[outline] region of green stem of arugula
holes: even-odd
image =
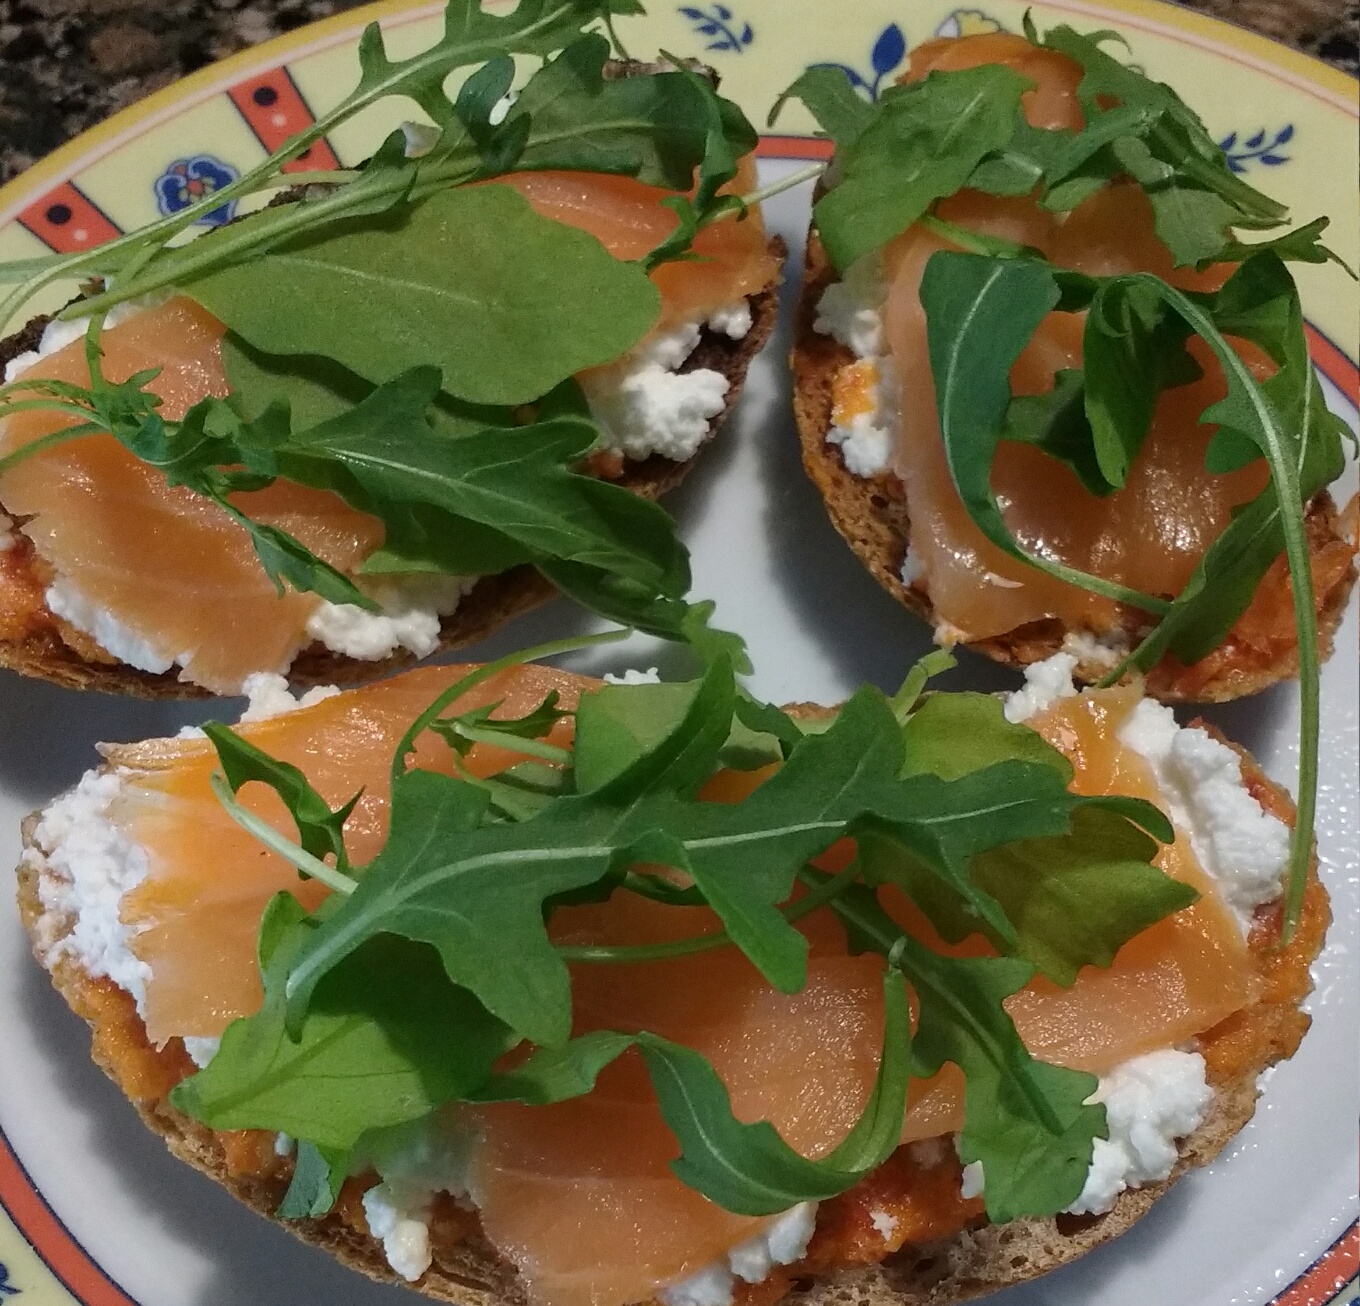
[[[648,962],[705,952],[726,946],[732,942],[726,929],[698,936],[652,945],[616,946],[581,946],[559,945],[555,950],[564,961],[572,963],[611,963],[622,964]],[[858,863],[853,863],[837,875],[817,880],[806,895],[779,909],[786,922],[792,923],[810,914],[828,903],[857,878],[859,871]]]
[[[356,881],[306,851],[289,840],[268,823],[241,805],[226,778],[221,772],[214,772],[210,777],[210,787],[229,817],[260,842],[286,860],[298,870],[324,884],[329,888],[344,895],[352,894],[357,886]]]
[[[486,728],[467,725],[456,720],[449,721],[449,730],[472,743],[483,743],[494,746],[509,748],[518,753],[522,753],[556,765],[565,766],[571,763],[571,751],[547,743],[541,740],[512,736],[494,729],[495,721],[489,722]]]
[[[957,661],[949,650],[939,649],[925,655],[912,666],[900,687],[888,702],[899,724],[903,724],[915,706],[927,682],[933,677],[957,666]]]
[[[761,203],[765,200],[792,189],[808,181],[817,179],[825,172],[827,165],[823,163],[817,163],[798,170],[777,181],[741,196],[742,203],[748,206]]]
[[[1281,942],[1288,943],[1300,918],[1311,856],[1317,792],[1320,726],[1320,675],[1315,598],[1297,466],[1286,454],[1270,410],[1248,368],[1223,337],[1207,314],[1192,300],[1148,274],[1138,275],[1152,283],[1217,357],[1225,372],[1234,376],[1252,398],[1265,440],[1263,450],[1280,506],[1280,524],[1291,583],[1298,648],[1300,700],[1300,733],[1296,812],[1292,833]],[[1099,683],[1103,686],[1114,682],[1154,650],[1160,650],[1159,626],[1117,667]]]
[[[28,458],[69,441],[94,434],[105,433],[105,428],[97,423],[86,421],[75,427],[64,428],[33,440],[10,453],[0,458],[0,476]],[[58,405],[34,401],[30,404],[18,404],[0,409],[0,418],[27,407],[52,409]]]
[[[447,63],[449,68],[483,62],[501,52],[494,40],[476,41],[454,52],[440,48],[442,41],[392,68],[389,76],[357,89],[249,171],[186,208],[95,249],[54,261],[20,285],[17,290],[0,302],[0,327],[9,322],[36,293],[56,281],[75,277],[94,268],[118,268],[121,252],[149,244],[159,249],[210,211],[258,191],[281,173],[282,168],[341,123],[372,104],[397,92],[413,75]],[[561,14],[563,5],[547,8],[536,26],[550,26]],[[534,31],[532,27],[519,32],[521,39]]]
[[[919,225],[953,244],[964,251],[994,257],[1034,257],[1036,252],[1021,244],[998,237],[985,236],[938,217],[931,213],[926,213],[917,220]]]
[[[553,641],[513,653],[477,668],[447,688],[415,719],[399,741],[391,762],[391,781],[394,786],[406,773],[408,756],[413,751],[416,739],[438,718],[445,708],[479,684],[501,671],[517,665],[587,648],[620,641],[633,634],[631,628],[620,628],[598,634]]]

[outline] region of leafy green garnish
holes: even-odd
[[[26,381],[0,394],[0,415],[41,407],[79,418],[78,425],[12,453],[0,469],[62,441],[104,431],[176,484],[207,497],[246,531],[273,582],[374,611],[361,586],[279,528],[251,521],[232,497],[278,478],[332,491],[382,522],[386,538],[361,569],[373,573],[495,574],[526,563],[603,616],[744,664],[740,640],[708,627],[708,609],[686,603],[689,564],[668,517],[657,508],[580,472],[600,438],[573,375],[624,356],[656,322],[661,299],[646,270],[661,258],[684,257],[698,227],[743,208],[739,198],[718,195],[756,139],[749,123],[708,81],[682,66],[627,79],[607,76],[608,41],[591,27],[615,14],[640,12],[635,0],[531,0],[507,16],[485,13],[479,0],[449,0],[442,40],[406,60],[392,60],[376,23],[360,39],[360,83],[342,103],[216,196],[216,207],[300,180],[310,184],[193,241],[176,240],[207,210],[200,204],[85,253],[0,268],[0,279],[19,283],[0,309],[3,321],[54,279],[102,277],[104,286],[60,315],[91,314],[89,390]],[[233,394],[197,405],[174,423],[158,415],[149,371],[113,387],[98,372],[100,316],[114,305],[166,287],[199,302],[228,328],[222,352]],[[675,191],[676,232],[642,263],[617,260],[589,233],[539,216],[519,192],[493,182],[520,170],[573,169],[619,174]],[[413,100],[435,125],[392,136],[358,169],[313,175],[282,172],[315,139],[388,96]],[[492,122],[514,79],[516,55],[540,59],[501,121]],[[453,99],[443,88],[460,69],[469,74]]]
[[[964,1126],[956,1145],[964,1162],[982,1162],[986,1181],[984,1195],[989,1218],[999,1223],[1027,1215],[1050,1215],[1071,1205],[1085,1184],[1094,1138],[1107,1136],[1104,1107],[1084,1105],[1098,1084],[1094,1076],[1035,1060],[1029,1055],[1002,1003],[1033,976],[1029,964],[1009,957],[953,959],[934,953],[901,931],[878,905],[871,890],[861,887],[849,890],[832,904],[847,931],[852,951],[875,951],[892,958],[908,980],[919,1004],[912,1054],[914,1076],[931,1077],[949,1062],[959,1067],[965,1077]]]
[[[283,984],[293,958],[319,926],[289,894],[277,895],[261,922],[259,957],[266,995],[260,1012],[227,1027],[219,1051],[204,1069],[174,1088],[174,1105],[217,1130],[260,1129],[285,1133],[337,1152],[350,1150],[365,1132],[418,1119],[446,1101],[458,1099],[486,1080],[497,1057],[516,1040],[467,992],[450,983],[430,948],[391,936],[373,940],[325,977],[299,1027],[291,1034],[285,1029]]]
[[[300,775],[218,726],[210,732],[230,777],[213,781],[230,813],[304,870],[321,854],[346,867],[345,885],[309,916],[286,894],[276,899],[261,927],[262,1010],[230,1026],[212,1063],[176,1090],[176,1104],[213,1127],[282,1130],[303,1141],[283,1212],[291,1218],[324,1213],[367,1136],[457,1101],[550,1104],[592,1091],[601,1069],[631,1048],[644,1059],[662,1115],[678,1141],[677,1177],[731,1211],[764,1215],[850,1188],[898,1145],[908,1076],[932,1076],[946,1059],[962,1067],[967,1083],[964,1153],[988,1166],[988,1207],[997,1218],[1059,1210],[1074,1198],[1104,1111],[1083,1107],[1091,1077],[1035,1063],[1025,1052],[1001,1003],[1038,969],[1065,985],[1083,965],[1105,965],[1125,939],[1194,896],[1148,864],[1170,827],[1155,809],[1133,800],[1072,795],[1068,762],[1026,727],[1006,723],[993,699],[919,694],[946,658],[929,658],[892,700],[866,689],[813,730],[736,690],[731,664],[721,657],[689,685],[606,685],[581,697],[573,713],[576,747],[570,755],[543,740],[566,714],[555,694],[519,718],[497,718],[495,707],[458,711],[463,694],[522,654],[464,675],[414,720],[394,752],[387,844],[365,867],[344,859],[343,824]],[[793,924],[830,904],[855,946],[884,954],[885,1040],[877,1083],[860,1119],[840,1146],[816,1163],[793,1153],[768,1123],[737,1122],[722,1080],[700,1054],[648,1031],[599,1029],[575,1036],[567,965],[644,964],[735,945],[780,989],[801,988],[806,940]],[[709,905],[721,928],[659,943],[554,944],[548,925],[558,907],[636,893],[666,907]],[[1003,955],[957,963],[906,937],[878,908],[871,886],[888,880],[905,890],[949,938],[982,931]],[[408,758],[427,728],[449,740],[460,755],[480,741],[548,756],[484,781],[411,768]],[[785,763],[740,803],[699,803],[694,795],[735,744],[743,754]],[[231,789],[257,779],[275,788],[312,852],[243,812]],[[815,871],[807,860],[848,834],[860,851],[836,876]],[[912,1046],[908,987],[920,1017]],[[497,1057],[523,1042],[509,1069]]]
[[[1286,938],[1297,920],[1305,880],[1316,784],[1318,667],[1315,611],[1304,526],[1304,505],[1342,469],[1344,425],[1326,410],[1308,355],[1297,291],[1283,259],[1319,263],[1336,257],[1320,243],[1325,218],[1255,243],[1240,241],[1233,231],[1279,227],[1287,210],[1234,174],[1202,123],[1171,89],[1122,64],[1103,49],[1117,34],[1082,35],[1064,26],[1041,35],[1027,22],[1029,42],[1068,56],[1080,66],[1081,130],[1032,128],[1009,96],[993,103],[1011,133],[983,155],[963,124],[958,137],[919,138],[923,156],[904,163],[888,149],[873,161],[870,144],[893,133],[899,90],[885,94],[880,105],[851,108],[829,69],[790,87],[839,139],[831,189],[816,206],[817,229],[840,269],[916,222],[953,245],[930,256],[920,286],[941,434],[951,477],[966,511],[987,538],[1013,557],[1066,582],[1148,614],[1143,641],[1109,680],[1132,668],[1147,670],[1167,652],[1192,665],[1218,647],[1247,607],[1268,567],[1284,552],[1289,566],[1298,638],[1302,709],[1299,796],[1285,918]],[[1091,495],[1106,496],[1122,488],[1145,440],[1161,393],[1197,379],[1200,371],[1186,347],[1190,335],[1199,335],[1227,377],[1228,396],[1200,414],[1200,422],[1219,426],[1204,459],[1207,474],[1223,474],[1264,458],[1271,482],[1209,547],[1180,595],[1144,594],[1109,577],[1089,574],[1013,539],[991,485],[992,464],[1003,439],[1029,444],[1071,469]],[[1240,261],[1218,293],[1184,292],[1148,272],[1096,278],[1053,266],[1037,251],[947,222],[928,210],[935,199],[964,188],[1032,198],[1048,210],[1068,212],[1117,179],[1141,187],[1151,206],[1156,234],[1179,266]],[[1086,312],[1081,368],[1060,370],[1046,395],[1011,394],[1009,370],[1048,313]],[[907,88],[923,106],[914,119],[925,124],[967,89],[963,73],[937,73]],[[1266,352],[1277,370],[1258,383],[1229,339],[1246,338]],[[869,240],[859,240],[865,219],[850,204],[857,195],[883,222]],[[935,194],[919,179],[963,173]]]

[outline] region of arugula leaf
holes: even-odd
[[[257,782],[266,784],[276,792],[294,820],[302,847],[313,856],[321,859],[334,854],[336,868],[343,873],[348,871],[348,860],[344,840],[344,825],[363,792],[357,793],[334,812],[298,768],[270,756],[221,723],[209,720],[202,729],[213,744],[232,792],[237,794],[246,783]]]
[[[519,718],[493,718],[492,714],[502,706],[501,701],[473,709],[454,717],[442,717],[431,723],[430,728],[448,743],[460,757],[466,755],[476,743],[488,743],[525,751],[524,744],[542,740],[559,720],[572,715],[569,711],[559,710],[556,705],[560,697],[557,690],[552,690],[537,707]]]
[[[578,792],[621,803],[632,802],[651,789],[665,789],[691,798],[714,773],[720,751],[730,734],[737,688],[730,663],[723,659],[712,664],[701,682],[605,686],[582,695],[576,708],[576,732],[573,750]]]
[[[922,216],[934,200],[958,191],[985,156],[1008,142],[1020,114],[1020,97],[1031,83],[1006,67],[989,65],[947,74],[933,73],[920,82],[889,89],[882,94],[874,118],[864,126],[838,160],[840,179],[813,207],[816,224],[833,265],[842,272],[860,257],[877,249]]]
[[[1330,219],[1322,216],[1298,228],[1292,229],[1268,240],[1246,243],[1233,239],[1226,242],[1222,250],[1213,258],[1200,267],[1216,261],[1229,262],[1244,262],[1261,253],[1269,251],[1286,261],[1320,264],[1333,261],[1355,280],[1357,274],[1343,259],[1317,239],[1330,224]]]
[[[1094,439],[1085,406],[1085,378],[1081,369],[1058,369],[1052,389],[1041,394],[1012,396],[1007,406],[998,440],[1029,444],[1067,467],[1077,476],[1088,493],[1100,497],[1112,491],[1095,455]]]
[[[996,258],[941,249],[928,260],[919,291],[927,320],[927,339],[941,434],[951,477],[966,511],[987,537],[1007,553],[1064,581],[1159,614],[1168,605],[1163,601],[1021,549],[1011,535],[991,487],[990,470],[1010,400],[1009,369],[1046,314],[1057,306],[1063,292],[1048,265],[1027,259]]]
[[[258,350],[277,355],[323,354],[373,383],[386,382],[416,365],[439,367],[448,392],[477,403],[508,405],[532,402],[572,374],[621,357],[651,328],[659,309],[658,293],[641,268],[614,260],[593,236],[537,215],[525,199],[508,187],[492,185],[437,191],[421,202],[351,229],[303,237],[246,263],[219,268],[181,282],[181,289]]]
[[[440,1104],[461,1097],[488,1077],[493,1061],[508,1047],[507,1030],[465,991],[449,983],[432,949],[390,936],[369,941],[326,977],[292,1038],[284,1026],[284,978],[293,959],[321,926],[287,893],[273,898],[261,924],[259,951],[266,995],[260,1012],[230,1024],[210,1064],[172,1090],[175,1106],[214,1129],[266,1129],[307,1139],[324,1151],[347,1151],[368,1130],[416,1119]]]
[[[1097,464],[1108,491],[1121,488],[1150,428],[1160,391],[1197,379],[1201,372],[1184,347],[1189,330],[1178,316],[1166,311],[1161,297],[1144,284],[1115,279],[1102,285],[1092,300],[1085,323],[1082,348],[1085,411]]]
[[[873,120],[875,115],[874,107],[855,91],[844,69],[838,65],[811,65],[779,97],[768,115],[767,126],[773,127],[788,99],[800,100],[834,142],[837,150],[845,150],[854,144]]]
[[[755,1216],[780,1213],[801,1202],[829,1198],[851,1187],[890,1156],[899,1143],[910,1066],[911,1024],[904,985],[891,967],[883,975],[885,1026],[883,1048],[874,1086],[859,1119],[844,1140],[823,1159],[812,1162],[789,1147],[769,1122],[743,1123],[734,1118],[727,1089],[708,1061],[699,1053],[650,1033],[627,1035],[605,1030],[585,1034],[558,1049],[539,1050],[516,1069],[498,1075],[473,1095],[476,1101],[519,1101],[542,1106],[591,1092],[600,1070],[630,1048],[638,1047],[645,1061],[663,1118],[680,1145],[681,1155],[669,1164],[678,1179],[728,1211]]]
[[[1171,88],[1119,63],[1100,47],[1114,33],[1079,34],[1068,26],[1059,26],[1046,33],[1042,44],[1069,57],[1084,69],[1078,93],[1087,125],[1083,134],[1103,131],[1102,145],[1110,151],[1121,170],[1136,179],[1149,195],[1157,232],[1179,266],[1217,257],[1224,248],[1228,227],[1274,227],[1285,219],[1287,210],[1231,172],[1222,151],[1193,112]],[[1105,131],[1104,122],[1116,113],[1134,130]]]
[[[693,185],[695,169],[704,163],[709,146],[707,115],[716,98],[711,84],[703,77],[689,76],[678,70],[644,76],[606,79],[603,71],[610,52],[607,38],[593,32],[576,40],[531,78],[505,118],[505,130],[524,122],[527,143],[515,162],[516,169],[564,169],[627,175],[654,186],[685,192]]]
[[[1067,758],[1030,727],[1006,720],[1001,700],[994,695],[970,692],[936,693],[925,699],[902,728],[904,755],[901,775],[931,774],[948,781],[1005,761],[1021,761],[1047,766],[1055,771],[1066,787],[1074,774]]]
[[[965,1074],[964,1125],[957,1144],[964,1162],[982,1161],[986,1180],[984,1193],[988,1217],[997,1224],[1027,1215],[1049,1215],[1070,1205],[1083,1188],[1095,1138],[1108,1136],[1104,1106],[1084,1104],[1098,1086],[1095,1076],[1037,1061],[1027,1051],[1002,1003],[1034,974],[1030,964],[1013,958],[947,958],[934,953],[901,931],[876,903],[872,890],[860,886],[833,901],[832,907],[845,925],[853,950],[873,950],[892,957],[916,993],[918,1021],[912,1048],[913,1074],[927,1078],[949,1062]],[[816,874],[804,878],[816,884]]]
[[[288,1188],[275,1214],[280,1219],[318,1218],[328,1213],[334,1206],[347,1173],[352,1153],[350,1149],[321,1148],[305,1138],[297,1141],[295,1165]]]

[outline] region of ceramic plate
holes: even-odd
[[[245,1210],[208,1181],[171,1159],[88,1058],[88,1036],[30,958],[15,912],[0,909],[0,1305],[33,1306],[395,1306],[416,1300],[403,1289],[374,1286]],[[1360,886],[1356,603],[1352,603],[1324,678],[1324,770],[1317,835],[1336,920],[1316,972],[1312,1030],[1296,1057],[1269,1077],[1255,1120],[1213,1166],[1187,1177],[1134,1231],[1057,1274],[1001,1294],[997,1306],[1307,1306],[1356,1301],[1357,1062],[1360,1058]],[[695,593],[718,600],[718,622],[744,634],[757,667],[754,690],[768,699],[837,701],[864,679],[891,688],[928,645],[928,633],[870,580],[831,528],[802,472],[788,408],[785,334],[755,363],[737,418],[670,503],[694,555]],[[439,34],[439,4],[394,4],[343,14],[204,70],[86,133],[0,191],[0,259],[83,248],[179,208],[228,181],[342,97],[357,77],[356,41],[365,22],[379,19],[397,56],[430,45]],[[1305,217],[1332,216],[1331,242],[1353,267],[1360,256],[1357,225],[1356,83],[1320,64],[1222,23],[1142,0],[1058,0],[1033,6],[1037,23],[1119,29],[1140,66],[1176,87],[1201,112],[1235,169]],[[986,9],[949,9],[943,0],[652,0],[650,17],[622,20],[619,33],[633,51],[670,50],[710,61],[753,121],[763,122],[775,95],[811,62],[840,62],[867,98],[893,82],[911,45],[932,36],[1021,26],[1019,0],[986,0]],[[74,694],[0,672],[0,865],[18,859],[20,817],[75,781],[95,759],[94,742],[170,733],[206,709]],[[1355,287],[1333,268],[1299,270],[1314,356],[1332,404],[1355,424],[1359,347]],[[1285,687],[1208,715],[1255,752],[1276,779],[1293,781],[1297,695]],[[297,162],[302,167],[348,166],[364,158],[401,116],[395,107],[351,121]],[[791,111],[760,145],[765,181],[825,153],[806,119]],[[582,627],[587,619],[560,602],[524,619],[492,643],[498,652]],[[806,187],[770,203],[766,220],[799,250],[808,222]],[[979,658],[964,657],[953,687],[1010,688],[1016,678]],[[631,664],[666,663],[668,649],[639,643]],[[225,205],[204,220],[219,224],[233,215]],[[1353,464],[1339,496],[1355,493]]]

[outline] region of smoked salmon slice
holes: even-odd
[[[667,1168],[677,1146],[660,1119],[644,1069],[631,1051],[605,1070],[594,1093],[547,1108],[504,1104],[474,1109],[480,1138],[470,1180],[486,1235],[516,1264],[533,1294],[558,1306],[614,1306],[645,1299],[710,1262],[760,1228],[763,1222],[726,1213],[682,1185]],[[708,1056],[726,1083],[739,1119],[768,1119],[805,1156],[823,1156],[841,1140],[864,1106],[876,1072],[883,1021],[879,959],[849,955],[837,920],[823,909],[799,924],[809,942],[808,986],[795,995],[778,994],[734,948],[634,965],[572,964],[575,1031],[648,1029]],[[144,1008],[150,1038],[218,1034],[231,1018],[251,1012],[261,999],[254,964],[254,927],[269,897],[283,888],[312,903],[321,891],[239,831],[214,802],[207,784],[216,756],[204,740],[178,739],[111,748],[107,758],[125,780],[110,818],[148,853],[149,874],[123,901],[123,920],[138,929],[132,947],[151,967]],[[1126,944],[1106,971],[1087,967],[1067,991],[1037,980],[1007,1003],[1023,1037],[1036,1056],[1099,1073],[1145,1051],[1190,1040],[1255,999],[1257,984],[1241,929],[1218,900],[1182,836],[1158,855],[1165,872],[1199,886],[1205,897]],[[379,847],[385,823],[385,778],[391,749],[410,720],[466,668],[429,668],[240,728],[257,746],[300,767],[334,806],[364,787],[347,842],[360,863]],[[1073,762],[1078,790],[1158,798],[1156,783],[1141,759],[1118,742],[1116,731],[1139,697],[1124,687],[1060,701],[1032,719],[1033,726]],[[558,944],[640,944],[709,932],[718,922],[706,908],[675,908],[619,892],[607,902],[559,909],[549,926]],[[569,707],[589,681],[534,666],[501,673],[462,699],[459,710],[504,699],[503,715],[522,715],[555,688]],[[933,1079],[913,1083],[901,1138],[906,1141],[951,1134],[961,1125],[962,1077],[949,1065]],[[976,955],[988,949],[976,935],[948,949],[904,897],[883,888],[880,901],[901,923],[940,950]],[[737,800],[764,776],[719,775],[703,792],[708,800]],[[277,800],[259,785],[243,788],[242,800],[284,830],[291,828]],[[445,745],[428,737],[421,742],[420,764],[440,770],[450,765]],[[508,764],[512,754],[473,751],[470,764],[482,773]]]
[[[250,672],[283,672],[309,639],[305,626],[320,602],[314,594],[290,592],[280,597],[262,570],[246,532],[215,506],[183,487],[172,487],[108,436],[92,436],[37,454],[0,478],[0,504],[20,518],[44,565],[68,582],[84,604],[112,615],[141,647],[134,655],[147,670],[183,665],[182,678],[221,694],[237,693]],[[179,296],[103,332],[104,373],[115,382],[148,368],[162,369],[149,388],[162,399],[161,415],[175,420],[205,396],[223,397],[229,392],[220,356],[221,324],[191,301]],[[541,173],[507,178],[541,214],[592,233],[618,259],[636,259],[661,242],[674,226],[677,216],[658,202],[668,193],[624,178],[584,173]],[[664,298],[657,330],[710,314],[770,285],[777,271],[757,212],[741,222],[724,219],[701,231],[693,249],[701,258],[664,265],[652,274]],[[327,493],[280,482],[261,492],[234,495],[232,502],[254,519],[287,531],[338,570],[351,572],[383,542],[382,524]],[[13,415],[0,428],[0,452],[11,451],[75,421],[49,411]],[[25,375],[89,384],[82,340],[38,361]],[[754,164],[747,160],[737,183],[753,184]]]
[[[1234,509],[1263,490],[1269,477],[1261,461],[1228,475],[1209,475],[1203,455],[1215,428],[1197,425],[1200,412],[1227,393],[1219,365],[1196,337],[1188,345],[1202,379],[1161,393],[1149,433],[1123,488],[1102,500],[1089,494],[1069,469],[1030,446],[1003,441],[993,464],[991,483],[1010,531],[1024,549],[1155,596],[1173,596],[1182,589],[1205,550],[1229,524]],[[926,261],[949,242],[917,225],[896,238],[882,252],[889,291],[884,313],[885,332],[901,382],[901,413],[893,468],[906,486],[912,545],[942,633],[949,641],[986,639],[1043,618],[1059,618],[1071,627],[1103,630],[1119,626],[1113,602],[1057,580],[1001,552],[972,522],[953,487],[940,436],[919,288]],[[938,204],[937,216],[958,226],[1036,247],[1055,265],[1099,276],[1148,271],[1184,289],[1211,290],[1222,284],[1230,268],[1173,269],[1170,254],[1156,236],[1148,197],[1132,182],[1114,182],[1066,215],[1051,214],[1029,198],[1000,198],[964,190]],[[1082,74],[1076,62],[1007,33],[930,41],[913,52],[905,80],[994,62],[1010,66],[1037,84],[1021,101],[1027,119],[1035,127],[1076,129],[1083,124],[1075,90]],[[1022,396],[1051,392],[1059,369],[1080,368],[1084,313],[1049,313],[1011,370],[1012,391]],[[1245,342],[1232,342],[1261,380],[1274,365]],[[1284,578],[1271,575],[1263,585],[1280,588]]]

